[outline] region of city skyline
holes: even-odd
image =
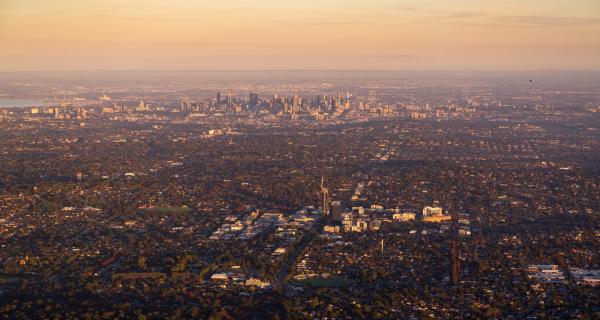
[[[514,1],[463,1],[451,4],[440,1],[375,1],[367,5],[361,1],[307,1],[299,3],[260,1],[249,4],[236,0],[217,3],[184,1],[130,1],[126,3],[115,1],[58,1],[51,4],[35,0],[5,1],[0,4],[0,40],[3,44],[0,71],[30,71],[106,69],[110,70],[129,69],[166,70],[194,69],[199,70],[291,70],[295,69],[326,70],[519,70],[542,69],[571,70],[600,70],[600,7],[595,1],[529,1],[525,3]]]

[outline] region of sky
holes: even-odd
[[[0,0],[0,71],[100,70],[180,70],[328,69],[409,70],[522,70],[543,69],[566,70],[600,70],[600,0],[306,0],[299,1],[273,0]]]

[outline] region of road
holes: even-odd
[[[321,233],[324,225],[324,220],[325,219],[321,218],[308,230],[304,234],[301,240],[297,243],[280,270],[274,281],[273,285],[275,289],[281,289],[286,282],[290,273],[295,268],[298,257],[303,254],[305,250],[309,245],[313,241],[314,237]]]

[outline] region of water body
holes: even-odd
[[[7,108],[30,107],[34,107],[45,106],[49,105],[49,103],[41,100],[27,99],[20,99],[4,98],[0,96],[0,108]]]

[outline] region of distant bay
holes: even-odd
[[[8,98],[2,98],[0,95],[0,108],[8,108],[31,107],[46,106],[50,103],[40,100],[28,99],[20,99],[14,98],[16,99]]]

